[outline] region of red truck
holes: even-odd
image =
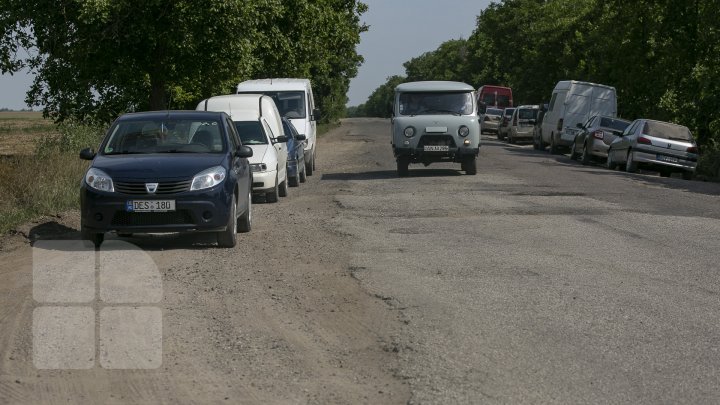
[[[489,85],[484,85],[479,88],[477,93],[478,95],[478,105],[481,113],[484,113],[485,109],[489,107],[498,108],[502,109],[513,106],[513,102],[512,89],[508,87]]]

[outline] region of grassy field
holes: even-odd
[[[78,185],[88,163],[80,160],[78,156],[79,150],[71,150],[62,146],[69,144],[74,146],[78,133],[81,138],[87,135],[87,128],[80,126],[59,127],[49,120],[44,119],[41,113],[31,112],[0,112],[0,234],[4,234],[23,223],[44,215],[53,215],[79,206]],[[42,150],[41,154],[36,152]]]

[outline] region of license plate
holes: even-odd
[[[445,152],[449,151],[449,146],[447,145],[425,145],[424,147],[424,151],[429,152]]]
[[[662,155],[657,155],[657,160],[659,161],[663,161],[671,163],[678,163],[679,161],[677,157],[674,157]]]
[[[175,211],[175,200],[132,200],[126,202],[126,210],[129,212],[162,212]]]

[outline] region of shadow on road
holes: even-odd
[[[352,180],[382,180],[398,178],[397,171],[393,170],[384,170],[380,171],[375,171],[351,173],[331,173],[323,174],[321,180],[347,181]],[[464,174],[460,171],[451,169],[424,169],[419,167],[415,169],[411,168],[409,172],[409,177],[423,178],[428,177],[438,177],[461,176]]]

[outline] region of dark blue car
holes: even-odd
[[[106,232],[113,231],[123,234],[142,233],[197,232],[216,232],[218,244],[223,247],[236,246],[236,232],[249,232],[252,224],[252,175],[247,158],[252,156],[252,150],[247,146],[243,146],[234,125],[224,112],[166,111],[127,114],[120,117],[112,125],[105,136],[98,151],[86,149],[80,153],[80,158],[93,161],[81,184],[81,236],[98,246],[102,243]]]
[[[288,179],[288,184],[293,187],[298,187],[300,183],[306,182],[305,150],[306,139],[305,135],[299,134],[291,122],[286,117],[282,118],[283,129],[287,139],[288,155],[287,161]]]

